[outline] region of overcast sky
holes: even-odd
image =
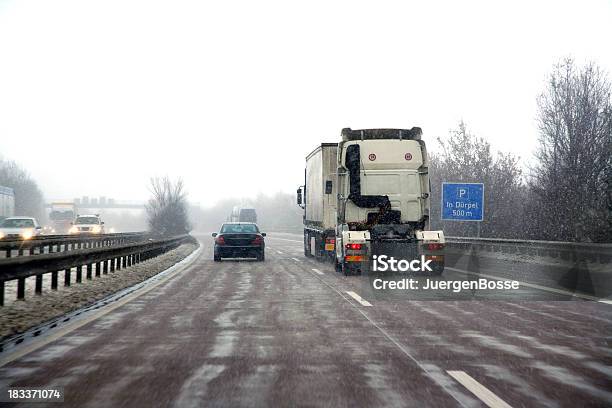
[[[463,118],[472,131],[490,141],[495,148],[530,158],[537,141],[536,100],[554,63],[571,54],[578,62],[593,61],[612,73],[612,1],[441,2],[375,1],[219,1],[215,2],[143,1],[0,1],[0,155],[24,165],[50,199],[101,195],[128,200],[146,200],[149,176],[168,175],[185,179],[192,201],[209,204],[222,197],[295,190],[303,180],[303,158],[320,142],[338,141],[341,128],[402,127],[422,126],[427,142],[447,133]]]

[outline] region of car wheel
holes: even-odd
[[[220,256],[215,254],[214,257],[214,262],[219,262],[221,261],[221,257]]]
[[[262,249],[259,254],[257,259],[262,262],[265,261],[265,251]]]

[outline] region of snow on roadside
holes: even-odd
[[[146,280],[170,267],[185,258],[197,248],[196,243],[186,243],[162,255],[145,261],[139,264],[87,280],[83,270],[83,282],[79,284],[75,283],[75,275],[73,275],[71,286],[67,287],[63,286],[63,271],[59,275],[58,290],[50,290],[50,274],[44,274],[43,295],[35,295],[33,281],[27,284],[25,300],[15,301],[15,288],[10,287],[7,282],[6,299],[6,305],[0,308],[0,339],[23,332],[30,328],[72,311],[86,306],[121,290]]]

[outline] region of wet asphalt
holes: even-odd
[[[267,238],[266,262],[238,261],[212,262],[212,238],[200,237],[203,247],[199,256],[189,267],[154,289],[50,343],[0,368],[0,386],[24,387],[63,386],[65,391],[65,402],[46,404],[52,407],[141,407],[260,406],[401,407],[486,406],[484,392],[471,390],[448,373],[462,371],[496,398],[487,401],[495,406],[594,407],[612,406],[612,305],[592,301],[522,300],[415,300],[369,295],[362,278],[337,274],[332,266],[304,257],[300,235],[270,234]],[[465,275],[448,270],[444,276],[463,280]],[[3,405],[43,407],[44,403]],[[348,294],[359,294],[368,306]]]

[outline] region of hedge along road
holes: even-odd
[[[267,262],[212,262],[212,239],[200,236],[204,249],[190,266],[145,293],[0,368],[0,386],[65,386],[65,406],[202,406],[206,405],[253,406],[319,405],[336,406],[519,406],[523,405],[598,406],[612,403],[611,351],[607,340],[612,326],[611,305],[593,302],[418,301],[404,302],[366,298],[359,278],[337,275],[331,266],[302,257],[301,235],[271,234],[267,237]]]

